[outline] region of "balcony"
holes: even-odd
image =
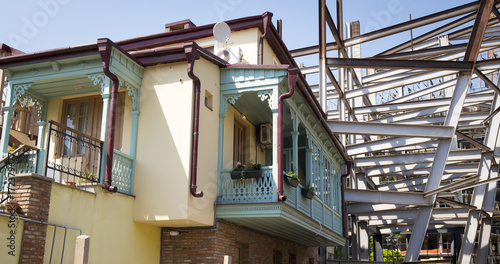
[[[343,239],[340,235],[342,231],[342,218],[339,212],[325,202],[316,194],[311,200],[301,194],[302,185],[294,187],[284,182],[284,192],[287,199],[283,204],[278,201],[277,185],[272,173],[272,166],[264,166],[262,170],[262,177],[258,179],[232,179],[230,175],[231,169],[223,169],[220,174],[218,196],[216,213],[218,218],[223,218],[242,225],[307,245],[330,245],[343,243]]]
[[[8,81],[4,91],[6,100],[3,108],[2,139],[9,138],[12,130],[18,130],[37,139],[36,144],[38,151],[35,165],[31,167],[31,171],[52,178],[58,183],[71,185],[82,189],[89,185],[102,184],[104,180],[104,164],[107,143],[110,111],[110,105],[115,105],[115,132],[115,148],[120,149],[113,152],[112,173],[113,185],[118,186],[118,191],[132,195],[133,173],[139,110],[139,96],[144,66],[109,40],[101,39],[96,43],[84,45],[74,48],[52,50],[19,56],[13,56],[3,60],[2,68],[6,73]],[[2,140],[0,146],[0,156],[6,155],[9,151],[8,140]],[[103,62],[106,62],[108,69],[117,79],[113,81],[104,73]],[[111,103],[111,95],[116,92],[116,104]],[[19,108],[20,103],[32,108]],[[125,113],[125,104],[130,109],[130,113]],[[14,112],[18,113],[18,121],[15,117]],[[21,173],[16,168],[13,173]],[[59,123],[48,120],[57,120]]]

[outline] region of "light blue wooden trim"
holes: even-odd
[[[14,67],[10,68],[13,74],[12,78],[9,78],[9,81],[14,82],[22,81],[23,82],[34,82],[51,79],[63,79],[67,78],[71,76],[80,75],[85,75],[100,72],[102,72],[102,61],[99,55],[92,57],[82,57],[77,60],[79,61],[73,61],[69,63],[65,63],[59,60],[61,66],[59,72],[54,71],[50,63],[39,64],[33,65],[33,68],[18,70]]]
[[[130,155],[135,158],[136,156],[137,143],[138,127],[138,120],[140,113],[140,111],[136,110],[135,111],[131,111],[132,118],[131,145]]]
[[[114,47],[112,47],[111,57],[110,64],[110,71],[117,75],[120,78],[122,78],[133,86],[137,89],[139,89],[142,82],[142,78],[144,67],[138,64],[129,57],[118,50]]]
[[[221,181],[221,175],[223,167],[223,151],[224,143],[223,145],[224,137],[224,123],[225,115],[221,113],[219,115],[219,125],[218,146],[218,194],[222,193],[221,192],[221,185],[219,184]],[[220,111],[222,111],[223,107],[220,107]],[[221,103],[222,105],[222,100]]]
[[[100,139],[104,142],[103,144],[101,156],[100,183],[104,183],[104,178],[107,159],[107,137],[108,127],[107,125],[109,121],[109,112],[111,85],[111,80],[107,77],[103,77],[99,74],[96,75],[94,75],[94,79],[90,78],[94,81],[94,85],[100,85],[102,93],[103,101],[103,107],[101,121],[101,132]]]
[[[46,155],[45,154],[46,149],[45,151],[46,143],[45,145],[46,136],[45,134],[47,122],[43,121],[39,121],[38,123],[37,121],[38,127],[38,133],[37,148],[39,148],[37,163],[36,173],[40,175],[44,175],[46,163],[45,159]]]
[[[14,107],[8,106],[6,106],[2,108],[4,113],[3,116],[3,123],[2,136],[0,146],[0,158],[5,156],[8,152],[8,146],[10,131],[12,115],[15,110]]]
[[[277,187],[278,185],[278,175],[283,173],[282,171],[278,171],[278,126],[279,128],[278,121],[278,107],[277,101],[278,103],[279,95],[278,87],[277,85],[273,88],[272,101],[275,102],[276,107],[271,109],[272,113],[272,117],[273,127],[277,129],[273,129],[272,136],[273,137],[272,146],[273,151],[272,154],[273,160],[272,165],[273,163],[273,168],[272,172],[274,181]]]

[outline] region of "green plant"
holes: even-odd
[[[397,262],[404,261],[404,257],[399,251],[386,249],[384,247],[383,252],[383,261],[386,262],[399,261]],[[370,260],[373,261],[374,261],[373,251],[370,254]]]
[[[88,170],[87,168],[86,172],[85,172],[80,176],[83,178],[88,180],[95,181],[97,180],[97,175],[94,173],[90,172],[89,168]]]
[[[301,183],[300,179],[297,174],[293,171],[288,171],[290,172],[286,173],[286,175],[295,179],[297,179],[298,182]]]
[[[306,189],[311,192],[314,192],[315,188],[312,186],[310,182],[308,182],[305,187],[305,189]]]

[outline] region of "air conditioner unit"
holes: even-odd
[[[243,56],[241,48],[237,47],[230,47],[232,48],[227,48],[219,51],[217,54],[217,56],[224,60],[225,60],[231,64],[236,64],[241,63],[242,58]]]
[[[263,144],[271,144],[272,142],[272,125],[270,124],[261,124],[260,127],[260,143]]]

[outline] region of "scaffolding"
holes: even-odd
[[[318,65],[302,68],[303,75],[318,75],[318,85],[311,85],[324,111],[328,113],[328,123],[332,132],[339,135],[352,162],[344,194],[352,249],[348,257],[354,260],[370,260],[370,250],[380,262],[381,237],[396,233],[406,248],[398,248],[407,262],[434,257],[460,263],[498,263],[499,200],[496,196],[500,153],[499,131],[500,123],[499,73],[500,63],[498,56],[500,49],[500,1],[488,0],[476,1],[360,35],[359,22],[346,22],[344,31],[342,0],[331,1],[336,13],[333,17],[325,0],[318,0],[319,45],[290,51],[294,58],[311,55],[319,56]],[[410,32],[409,40],[384,50],[372,57],[361,57],[360,46],[402,32]],[[425,26],[431,29],[420,35],[413,36],[413,29]],[[334,42],[327,42],[327,36],[333,36]]]

